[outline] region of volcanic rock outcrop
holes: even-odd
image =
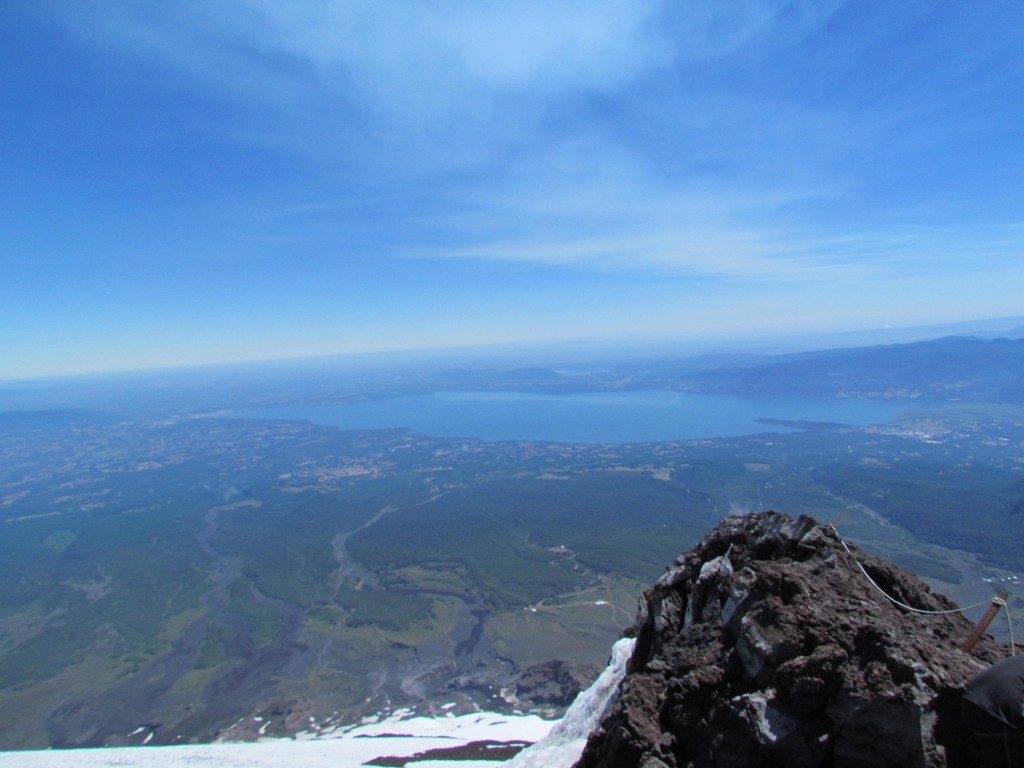
[[[636,627],[637,643],[615,707],[590,739],[578,764],[581,768],[756,768],[760,767],[815,768],[964,767],[971,765],[965,730],[959,720],[960,694],[969,678],[1009,652],[986,637],[969,656],[958,649],[973,628],[960,614],[920,614],[895,605],[878,592],[857,566],[858,560],[879,588],[906,605],[925,610],[953,609],[957,606],[896,566],[852,548],[848,553],[836,532],[806,516],[796,519],[772,511],[726,518],[691,551],[682,555],[640,600]]]
[[[529,667],[515,676],[509,685],[512,701],[519,706],[530,711],[546,711],[556,716],[565,710],[590,683],[597,678],[601,670],[593,665],[562,660],[553,660]]]

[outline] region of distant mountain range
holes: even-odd
[[[1024,403],[1024,338],[1018,338],[1024,327],[989,338],[988,332],[908,342],[785,353],[735,352],[683,356],[655,355],[641,346],[618,357],[538,362],[499,357],[415,359],[407,368],[394,361],[379,364],[342,357],[302,361],[280,361],[176,371],[157,371],[0,384],[0,412],[52,411],[50,418],[79,418],[84,410],[174,412],[186,409],[212,411],[226,407],[239,409],[286,405],[327,405],[451,390],[525,392],[552,394],[645,389],[730,394],[756,398],[909,398],[940,402]],[[2,426],[21,430],[20,416]],[[227,404],[222,395],[232,392]]]
[[[555,394],[587,391],[660,389],[727,394],[756,398],[795,398],[916,399],[939,402],[979,402],[1024,404],[1024,339],[951,336],[938,339],[901,344],[832,349],[780,355],[722,354],[671,360],[596,361],[568,371],[547,368],[485,369],[451,369],[435,373],[418,384],[432,391],[451,389],[525,391]]]
[[[750,359],[739,365],[731,365],[683,374],[682,379],[700,390],[763,397],[798,397],[919,398],[927,400],[1011,403],[1024,403],[1024,340],[947,337],[935,340],[904,344],[832,350]]]

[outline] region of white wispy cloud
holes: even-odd
[[[458,2],[440,3],[359,1],[278,3],[265,0],[224,0],[215,4],[190,0],[170,6],[153,2],[119,3],[85,0],[74,4],[57,4],[58,17],[81,38],[169,68],[190,79],[191,85],[235,100],[251,110],[249,125],[223,127],[238,137],[320,157],[350,159],[354,149],[370,150],[369,165],[378,153],[406,149],[404,163],[437,169],[503,159],[505,153],[523,145],[549,141],[581,99],[611,97],[643,80],[671,77],[671,66],[723,58],[784,26],[788,36],[819,24],[826,4],[793,2],[687,3],[581,2]]]
[[[928,115],[949,108],[950,91],[984,64],[968,57],[953,62],[938,89],[895,101],[847,95],[848,83],[794,70],[801,85],[790,87],[783,76],[770,89],[757,82],[759,61],[767,68],[797,49],[843,9],[843,3],[764,0],[640,3],[618,0],[603,2],[293,2],[234,0],[175,4],[88,2],[53,6],[76,34],[177,72],[193,85],[236,103],[242,115],[215,127],[235,139],[317,161],[330,197],[275,200],[277,230],[262,237],[316,237],[375,243],[379,253],[572,265],[765,279],[841,280],[885,275],[918,254],[956,247],[897,226],[862,226],[847,214],[825,224],[805,211],[862,197],[871,183],[864,169],[875,148],[914,125],[923,151],[941,148],[956,128],[927,125]],[[854,74],[885,50],[886,29],[850,41],[831,76]],[[819,89],[827,97],[809,98],[807,89]],[[916,66],[937,52],[925,50]]]

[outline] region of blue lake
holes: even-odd
[[[562,395],[454,391],[360,402],[349,405],[275,408],[246,412],[247,417],[298,420],[350,430],[363,429],[406,428],[433,437],[468,437],[486,440],[527,440],[584,443],[633,443],[725,437],[794,430],[760,423],[756,419],[770,418],[794,421],[827,422],[863,426],[891,421],[898,413],[925,408],[929,404],[913,401],[837,400],[757,400],[721,395],[705,395],[660,391],[611,392]]]

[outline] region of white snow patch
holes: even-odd
[[[513,716],[482,712],[454,717],[409,717],[409,710],[404,710],[372,723],[340,728],[316,738],[286,739],[265,739],[257,743],[230,743],[153,747],[130,747],[64,750],[0,752],[0,768],[11,768],[193,768],[200,766],[223,768],[360,768],[368,761],[380,756],[409,756],[432,749],[444,749],[484,740],[503,742],[536,742],[545,736],[555,723],[535,715]],[[493,768],[500,763],[493,761],[437,761],[413,764],[441,768]]]
[[[589,733],[597,728],[618,696],[619,685],[626,674],[626,666],[633,652],[636,642],[634,638],[622,638],[614,645],[609,665],[589,688],[579,694],[562,719],[550,731],[547,736],[522,752],[506,764],[510,768],[569,768],[579,759]]]
[[[219,743],[198,745],[130,747],[63,750],[0,752],[0,768],[201,768],[360,768],[375,757],[392,756],[408,757],[433,749],[444,749],[480,741],[533,743],[511,761],[471,760],[432,760],[413,764],[435,768],[494,768],[500,764],[509,768],[568,768],[578,759],[589,733],[598,726],[616,696],[635,643],[633,639],[622,639],[614,645],[611,663],[590,688],[581,693],[561,721],[545,720],[536,715],[505,715],[483,711],[454,717],[450,711],[438,718],[416,717],[408,710],[399,710],[386,717],[368,718],[355,725],[341,726],[314,737],[306,732],[293,739],[263,739],[257,743]]]

